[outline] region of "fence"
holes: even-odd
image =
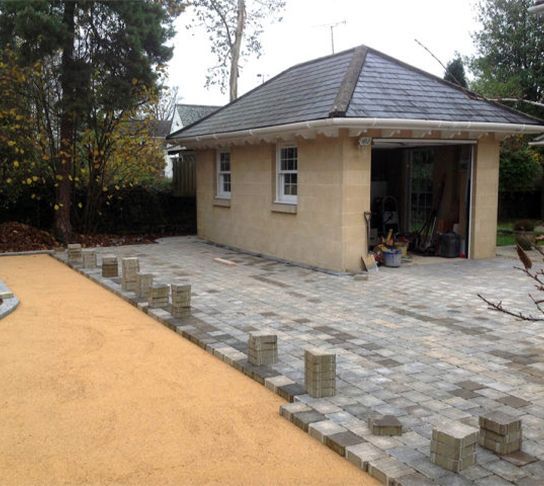
[[[177,197],[196,197],[196,159],[193,152],[180,152],[177,158],[173,158],[173,194]]]

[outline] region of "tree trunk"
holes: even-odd
[[[230,101],[235,100],[238,96],[239,59],[240,60],[242,40],[244,34],[246,19],[246,9],[245,0],[238,0],[237,22],[234,41],[231,47],[231,60],[230,79],[229,83],[230,89]]]
[[[60,130],[60,146],[57,170],[57,180],[58,184],[56,201],[57,209],[55,213],[54,231],[57,237],[64,243],[68,242],[72,233],[72,229],[70,220],[72,183],[70,179],[72,172],[73,155],[74,113],[75,92],[74,79],[74,49],[75,13],[76,1],[66,0],[64,4],[63,22],[67,29],[67,33],[63,48],[61,62],[61,88],[62,92]]]

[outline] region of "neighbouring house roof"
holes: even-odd
[[[171,120],[160,120],[130,119],[132,120],[123,121],[123,130],[124,130],[131,135],[135,136],[145,132],[150,136],[154,138],[165,138],[170,132]]]
[[[294,66],[208,116],[172,134],[168,138],[188,139],[215,134],[223,134],[296,123],[333,118],[352,119],[423,120],[451,122],[494,123],[524,125],[541,125],[541,121],[494,102],[488,101],[468,91],[366,46],[361,46],[349,50]]]
[[[207,105],[183,104],[176,104],[175,108],[181,121],[183,127],[190,125],[205,117],[218,110],[221,106]]]

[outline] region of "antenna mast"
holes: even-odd
[[[331,47],[333,55],[335,53],[334,34],[334,29],[339,26],[347,24],[347,20],[343,20],[335,23],[318,25],[317,27],[327,27],[330,29]]]

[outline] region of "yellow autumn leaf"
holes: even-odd
[[[14,168],[18,168],[20,165],[18,160],[15,160],[13,163]]]
[[[79,201],[78,206],[80,209],[83,208],[83,204],[80,202]]]
[[[32,180],[31,178],[27,178],[26,181],[27,184],[30,185],[31,185],[33,181]]]
[[[38,177],[36,176],[32,176],[32,180],[35,182],[39,181],[38,180]]]
[[[54,206],[54,210],[57,211],[60,209],[58,205],[56,203]]]
[[[9,184],[13,183],[12,182],[12,179],[11,178],[7,178],[6,182]]]

